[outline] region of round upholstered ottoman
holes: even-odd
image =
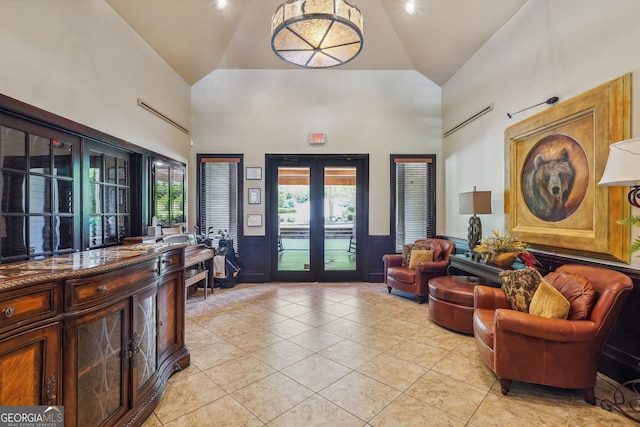
[[[478,277],[470,276],[442,276],[431,279],[428,284],[429,290],[429,312],[431,320],[435,323],[449,329],[467,334],[473,334],[474,290],[475,285],[480,283]]]

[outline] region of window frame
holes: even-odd
[[[204,194],[204,187],[203,164],[208,163],[233,163],[237,164],[236,177],[237,175],[236,213],[237,217],[236,222],[237,231],[235,237],[232,233],[229,237],[234,240],[235,251],[239,254],[244,231],[244,216],[243,212],[244,208],[244,154],[197,154],[196,158],[197,166],[197,214],[196,223],[201,235],[208,238],[206,219],[203,214],[206,204],[206,194]],[[217,247],[219,240],[217,234],[217,230],[213,230],[215,234],[211,243],[212,246]]]
[[[398,202],[397,197],[397,190],[398,186],[397,177],[397,163],[424,163],[429,164],[426,177],[427,197],[426,215],[428,223],[426,225],[427,235],[421,238],[432,238],[436,237],[436,154],[390,154],[390,160],[391,201],[390,206],[390,235],[393,247],[395,252],[399,253],[402,249],[402,245],[398,246],[397,213]],[[413,243],[404,241],[404,244]]]

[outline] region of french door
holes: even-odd
[[[368,157],[364,155],[356,156],[337,155],[315,156],[302,155],[294,156],[267,155],[267,173],[268,203],[267,207],[270,274],[273,281],[337,281],[362,280],[365,243],[363,241],[367,227],[366,192]]]

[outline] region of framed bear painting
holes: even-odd
[[[606,187],[597,185],[604,171],[609,151],[609,145],[628,138],[630,133],[630,73],[554,106],[545,111],[507,128],[505,135],[506,170],[505,179],[505,215],[510,231],[536,248],[619,261],[629,262],[628,248],[630,241],[630,227],[618,225],[617,220],[629,216],[630,207],[626,200],[626,189],[622,187]]]

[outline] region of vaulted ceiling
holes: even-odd
[[[277,58],[271,49],[270,23],[272,15],[283,0],[229,0],[225,9],[218,10],[214,0],[105,0],[188,84],[193,84],[216,69],[290,69],[297,68]],[[413,17],[404,11],[405,0],[351,0],[362,12],[364,19],[364,48],[357,58],[339,68],[354,70],[415,70],[441,86],[499,29],[518,11],[527,0],[415,0],[417,12]]]

